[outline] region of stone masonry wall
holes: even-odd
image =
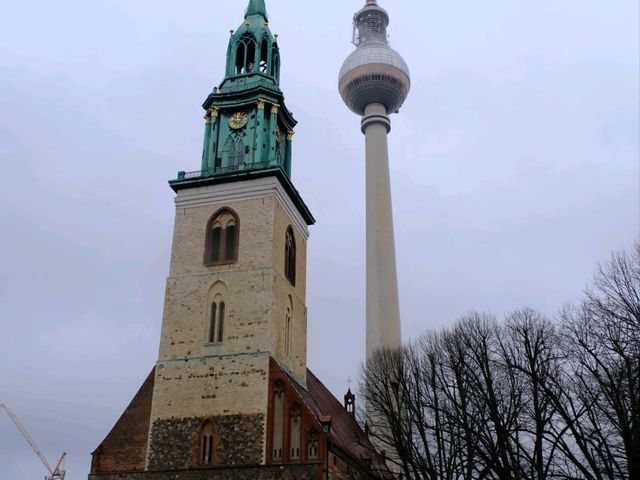
[[[216,437],[215,446],[213,454],[213,463],[217,466],[252,465],[259,464],[263,456],[264,444],[262,444],[264,419],[263,415],[236,415],[207,418],[189,418],[165,420],[159,420],[153,423],[151,434],[151,445],[147,470],[185,469],[199,467],[200,440],[201,429],[205,422],[209,422],[213,427]]]

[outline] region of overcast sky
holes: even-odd
[[[68,450],[68,480],[87,478],[92,453],[132,398],[156,360],[173,222],[173,193],[165,183],[179,171],[199,169],[203,130],[201,103],[223,76],[229,30],[241,24],[246,0],[187,1],[149,0],[26,0],[4,4],[0,18],[0,226],[0,401],[11,406],[51,460]],[[389,1],[391,45],[403,54],[412,71],[412,90],[400,115],[393,116],[390,151],[403,334],[406,340],[450,324],[469,310],[491,311],[500,317],[517,307],[531,306],[552,317],[565,302],[579,299],[598,261],[605,260],[611,250],[629,249],[639,234],[639,9],[638,0],[531,0]],[[294,141],[293,180],[318,221],[308,247],[309,366],[340,397],[358,374],[364,351],[364,141],[357,118],[342,103],[337,92],[337,71],[351,49],[351,19],[361,0],[311,2],[267,0],[272,30],[280,35],[283,92],[299,123]],[[0,416],[0,462],[3,480],[41,478],[45,471],[8,419]]]

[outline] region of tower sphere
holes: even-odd
[[[388,113],[396,112],[403,104],[410,90],[410,81],[409,68],[401,56],[389,46],[387,38],[387,27],[389,23],[388,13],[378,5],[376,0],[367,0],[366,6],[356,13],[354,17],[354,34],[353,43],[357,46],[356,50],[349,55],[342,66],[339,77],[339,91],[346,105],[356,114],[363,115],[367,105],[377,103],[385,105]]]

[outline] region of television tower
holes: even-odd
[[[398,112],[410,90],[410,79],[408,66],[400,55],[389,46],[387,34],[389,15],[375,0],[367,0],[365,6],[355,14],[353,42],[356,47],[343,64],[339,78],[339,90],[344,101],[351,110],[362,117],[361,126],[366,145],[366,347],[367,359],[378,349],[400,346],[401,335],[393,222],[387,136],[391,129],[390,114]]]

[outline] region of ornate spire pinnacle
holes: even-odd
[[[266,9],[265,0],[250,0],[249,5],[245,14],[245,18],[254,15],[259,15],[263,16],[265,20],[268,20],[268,17]]]

